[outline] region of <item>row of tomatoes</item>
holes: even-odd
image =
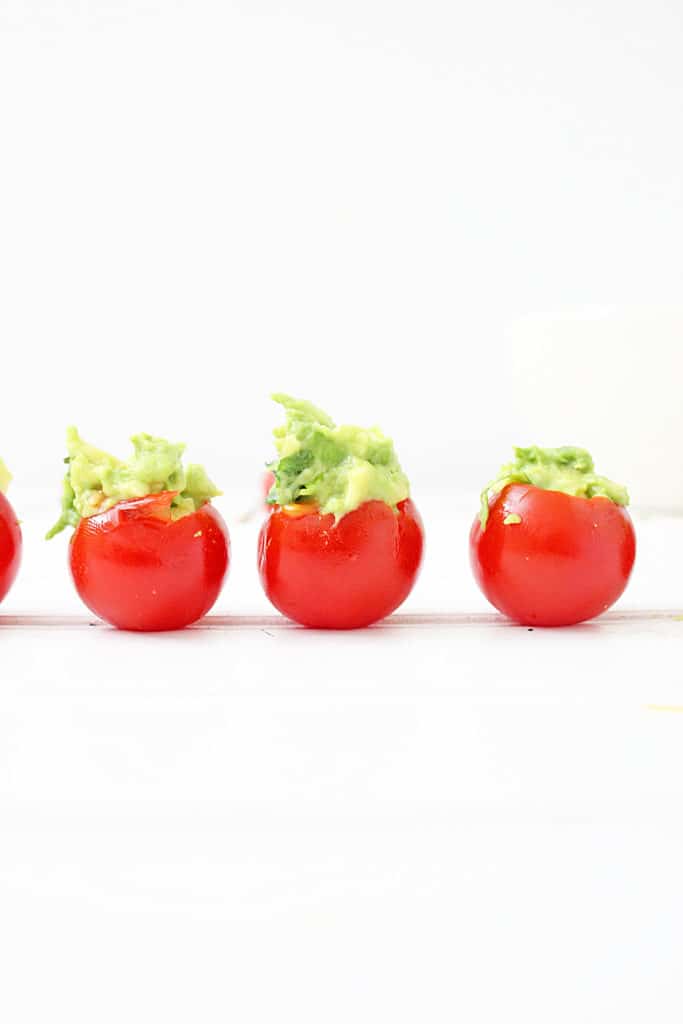
[[[514,483],[490,499],[486,528],[476,519],[470,532],[470,555],[475,578],[491,603],[511,619],[529,625],[556,626],[579,622],[599,615],[618,599],[627,584],[635,559],[635,534],[627,510],[605,498],[588,499]],[[275,607],[294,621],[313,628],[348,629],[370,625],[393,612],[410,593],[421,566],[424,542],[423,525],[413,501],[407,498],[395,511],[381,501],[368,501],[336,522],[332,515],[321,515],[314,505],[274,506],[265,519],[259,536],[258,567],[264,590]],[[220,514],[210,503],[177,520],[171,517],[172,491],[120,503],[103,513],[81,519],[70,542],[69,565],[77,592],[91,611],[117,628],[142,631],[176,630],[200,619],[214,605],[227,574],[230,554],[229,532]],[[0,493],[0,600],[4,598],[18,571],[21,549],[21,529],[7,499]]]

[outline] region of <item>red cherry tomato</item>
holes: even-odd
[[[220,514],[208,503],[195,512],[174,521],[169,514],[174,491],[119,503],[105,512],[81,519],[71,540],[69,551],[70,569],[78,593],[90,610],[120,630],[153,631],[180,629],[205,615],[217,599],[228,569],[230,548],[228,530]]]
[[[271,512],[274,506],[266,500],[271,489],[275,481],[275,477],[272,471],[266,471],[263,476],[262,483],[262,491],[264,504],[266,511]]]
[[[0,493],[0,602],[6,596],[17,574],[21,560],[22,540],[21,531],[14,510],[4,494]]]
[[[382,501],[370,501],[342,517],[336,525],[332,515],[321,515],[315,506],[301,504],[274,508],[261,529],[258,552],[258,567],[264,589],[271,602],[286,616],[305,626],[329,629],[349,629],[367,626],[387,616],[405,600],[414,585],[421,563],[424,539],[420,516],[411,499],[399,503],[396,513]]]
[[[574,624],[600,615],[620,597],[629,579],[635,558],[635,534],[631,519],[626,509],[602,497],[587,499],[523,484],[511,484],[489,500],[489,519],[484,531],[477,516],[470,533],[470,558],[475,577],[486,598],[502,613],[522,624],[542,626],[560,626]],[[508,516],[519,516],[520,522],[504,522]]]

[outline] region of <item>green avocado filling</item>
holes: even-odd
[[[0,493],[5,494],[11,481],[12,477],[5,464],[1,458],[0,461]]]
[[[485,487],[481,494],[480,520],[482,529],[486,529],[489,513],[489,498],[497,494],[511,483],[525,483],[545,490],[558,491],[571,496],[587,498],[602,497],[610,500],[619,505],[628,505],[629,497],[626,488],[606,478],[595,473],[593,459],[585,449],[575,447],[543,448],[532,446],[524,448],[514,448],[515,460],[503,466],[496,478]],[[506,522],[511,523],[513,519],[509,516]]]
[[[506,516],[503,520],[503,525],[519,525],[522,521],[521,517],[515,513],[511,513]]]
[[[310,403],[281,394],[274,394],[273,399],[285,408],[286,424],[273,430],[279,458],[267,467],[274,473],[275,481],[267,499],[269,503],[284,505],[300,502],[315,502],[323,514],[333,514],[336,521],[369,500],[380,500],[395,509],[397,504],[409,496],[409,483],[398,462],[392,441],[375,428],[367,429],[355,426],[336,426],[327,414]]]
[[[141,432],[131,438],[134,450],[132,457],[125,462],[88,444],[81,439],[75,427],[67,429],[68,470],[64,479],[61,516],[46,536],[50,539],[67,526],[76,526],[81,517],[87,517],[106,511],[118,503],[168,491],[176,492],[171,504],[171,517],[176,520],[194,512],[220,492],[211,481],[202,467],[194,464],[184,467],[181,460],[185,447]]]

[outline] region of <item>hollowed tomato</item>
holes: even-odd
[[[569,625],[593,618],[608,609],[624,591],[634,564],[636,545],[633,524],[625,508],[604,497],[584,498],[522,484],[510,484],[489,500],[489,517],[485,530],[477,517],[470,532],[470,558],[475,578],[486,597],[503,614],[524,625],[551,626]]]
[[[322,515],[315,505],[276,506],[263,524],[259,538],[258,567],[264,589],[271,602],[285,615],[304,626],[329,629],[349,629],[367,626],[387,616],[405,600],[414,585],[421,564],[424,539],[420,516],[412,500],[406,499],[394,510],[382,501],[368,501],[336,522],[332,515]]]
[[[110,624],[124,630],[155,631],[180,629],[199,619],[209,611],[218,597],[228,569],[230,549],[228,530],[221,516],[210,503],[176,521],[171,518],[170,505],[175,492],[165,492],[139,499],[121,502],[105,512],[81,519],[70,542],[69,559],[71,574],[78,593],[90,610]]]

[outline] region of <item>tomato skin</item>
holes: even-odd
[[[258,550],[258,569],[266,595],[280,612],[304,626],[323,629],[351,629],[367,626],[387,616],[405,600],[415,583],[422,560],[424,533],[419,513],[411,500],[407,499],[398,505],[396,513],[382,501],[370,501],[342,517],[335,526],[333,515],[322,515],[315,509],[308,514],[293,514],[277,505],[261,527]]]
[[[169,517],[173,491],[119,503],[106,512],[81,519],[71,540],[69,551],[70,572],[80,597],[92,612],[120,630],[155,631],[180,629],[200,619],[214,604],[221,590],[229,565],[230,547],[228,530],[220,514],[209,502],[195,512],[174,521]]]
[[[599,616],[619,598],[626,586],[634,564],[636,545],[634,527],[626,509],[605,498],[586,499],[522,484],[511,484],[489,500],[489,520],[484,531],[477,516],[470,532],[470,556],[474,575],[484,595],[502,613],[521,624],[535,626],[561,626],[574,624]],[[504,519],[511,514],[521,517],[521,523],[504,525]]]
[[[15,579],[21,562],[22,542],[21,530],[12,506],[5,496],[0,492],[0,602],[4,599]]]

